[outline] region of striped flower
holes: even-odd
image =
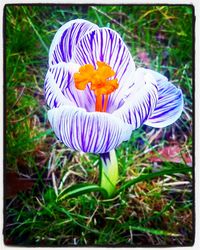
[[[56,135],[67,147],[85,152],[100,153],[104,153],[109,152],[130,138],[132,131],[144,124],[154,127],[161,128],[169,125],[176,121],[180,116],[183,109],[183,98],[181,90],[176,87],[164,76],[152,70],[141,68],[135,69],[135,64],[129,51],[118,33],[109,28],[100,28],[96,25],[88,21],[77,19],[64,24],[57,32],[51,44],[49,55],[49,67],[44,84],[46,101],[50,109],[48,112],[48,118],[53,129]]]

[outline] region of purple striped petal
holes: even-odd
[[[153,75],[157,82],[158,88],[158,101],[156,107],[154,111],[147,121],[144,123],[147,125],[158,128],[165,127],[175,122],[180,116],[183,110],[183,98],[182,91],[175,86],[171,83],[170,83],[166,77],[154,71],[150,70],[145,70]]]
[[[119,35],[114,31],[108,28],[100,28],[92,31],[84,36],[79,42],[76,47],[74,51],[73,57],[73,61],[81,65],[87,64],[91,64],[95,66],[97,61],[101,61],[106,63],[116,72],[115,78],[117,78],[119,83],[118,89],[109,96],[107,112],[113,112],[118,107],[121,100],[124,96],[124,94],[129,88],[133,83],[133,78],[135,69],[135,65],[131,55],[128,49]]]
[[[74,105],[70,100],[65,97],[55,80],[55,75],[53,75],[51,71],[50,69],[47,73],[45,80],[44,85],[45,98],[46,102],[50,108],[53,108],[58,107],[62,105]]]
[[[84,91],[80,90],[78,90],[75,86],[73,78],[74,73],[78,71],[80,66],[78,64],[72,63],[64,63],[64,62],[52,66],[51,68],[50,66],[45,82],[45,94],[47,102],[47,103],[51,108],[54,107],[58,107],[56,106],[52,106],[54,102],[53,100],[52,87],[50,88],[51,84],[53,87],[56,83],[56,89],[60,89],[59,90],[62,94],[62,98],[65,97],[66,101],[71,102],[74,106],[81,107],[85,109],[90,112],[95,110],[95,98],[94,93],[90,90],[88,85]],[[58,99],[54,104],[58,105]],[[59,91],[57,90],[56,90],[55,95]],[[50,102],[51,106],[49,104]]]
[[[60,62],[68,62],[71,60],[75,46],[83,36],[89,32],[94,29],[98,29],[98,26],[88,21],[80,19],[76,19],[68,22],[59,28],[55,35],[50,48],[49,55],[49,66],[56,64]]]
[[[69,86],[71,81],[72,81],[73,73],[77,71],[79,69],[79,65],[71,63],[59,63],[54,66],[50,67],[47,73],[44,84],[45,97],[46,101],[50,108],[59,107],[60,105],[64,105],[68,104],[72,105],[76,105],[76,103],[73,98],[66,98],[65,94],[66,90]]]
[[[113,116],[114,115],[120,118],[125,122],[132,125],[132,129],[135,129],[139,127],[150,117],[154,110],[155,109],[158,97],[156,80],[154,78],[151,74],[146,72],[145,73],[143,69],[137,69],[135,73],[134,82],[135,80],[135,88],[132,88],[132,91],[124,101],[124,103],[120,108],[113,112]]]
[[[84,109],[72,107],[65,105],[67,106],[61,106],[58,108],[51,109],[48,113],[48,118],[53,129],[57,137],[67,146],[75,150],[79,150],[85,152],[99,153],[103,153],[108,152],[115,148],[124,141],[129,139],[131,135],[132,129],[130,125],[126,124],[122,121],[111,114],[98,112],[86,112]]]

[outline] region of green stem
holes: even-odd
[[[100,170],[100,186],[106,190],[108,194],[108,197],[112,196],[116,189],[116,185],[118,180],[118,166],[116,154],[114,149],[112,151],[100,155],[101,159]]]

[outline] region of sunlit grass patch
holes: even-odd
[[[56,6],[23,6],[7,5],[4,10],[6,19],[5,34],[5,94],[6,108],[5,133],[6,137],[5,146],[5,215],[4,233],[5,243],[9,245],[44,246],[73,246],[98,245],[105,246],[109,245],[120,246],[184,246],[193,244],[193,192],[192,163],[193,139],[192,134],[193,118],[193,80],[192,49],[192,6],[75,6],[66,5]],[[120,176],[115,195],[107,200],[98,190],[88,189],[88,194],[75,193],[70,197],[64,196],[65,190],[74,185],[89,183],[93,185],[98,184],[99,159],[98,155],[75,152],[68,148],[58,141],[53,133],[47,120],[47,109],[43,95],[43,84],[48,62],[48,49],[55,33],[60,26],[66,22],[76,18],[84,18],[101,26],[110,27],[120,33],[128,46],[135,60],[139,66],[146,67],[157,70],[166,75],[175,85],[180,87],[184,94],[184,110],[181,117],[175,124],[163,129],[155,129],[144,126],[133,132],[131,139],[120,146],[117,150],[117,154]]]

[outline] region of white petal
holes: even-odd
[[[132,125],[132,129],[135,129],[139,127],[150,117],[156,106],[157,101],[158,97],[157,90],[157,84],[153,76],[149,73],[144,72],[142,69],[137,69],[135,73],[134,82],[135,80],[135,87],[132,88],[132,91],[124,101],[124,103],[120,108],[113,112],[113,116],[114,115],[124,120],[124,122],[128,123]]]
[[[90,31],[94,29],[98,29],[98,26],[88,21],[81,19],[77,19],[68,22],[59,28],[55,35],[50,48],[49,55],[49,66],[51,66],[60,62],[68,62],[71,60],[73,53],[75,47],[79,40]]]
[[[182,91],[176,87],[176,86],[169,82],[167,78],[157,72],[150,70],[146,70],[146,72],[149,72],[154,75],[155,78],[157,82],[158,88],[158,101],[156,107],[154,111],[147,121],[146,120],[145,124],[150,126],[159,128],[167,126],[175,122],[180,116],[182,112],[183,108],[183,98]]]
[[[54,76],[50,70],[47,73],[44,84],[44,92],[46,102],[50,108],[58,107],[62,105],[71,105],[71,106],[75,105],[75,104],[65,97],[61,90],[61,89],[55,80],[55,74]]]
[[[60,140],[67,146],[75,150],[79,150],[85,152],[99,153],[103,153],[108,152],[120,145],[124,141],[129,139],[131,135],[132,129],[130,125],[126,124],[122,121],[111,114],[98,112],[87,112],[83,109],[80,108],[70,107],[66,105],[58,108],[51,109],[48,113],[48,118],[55,133]]]

